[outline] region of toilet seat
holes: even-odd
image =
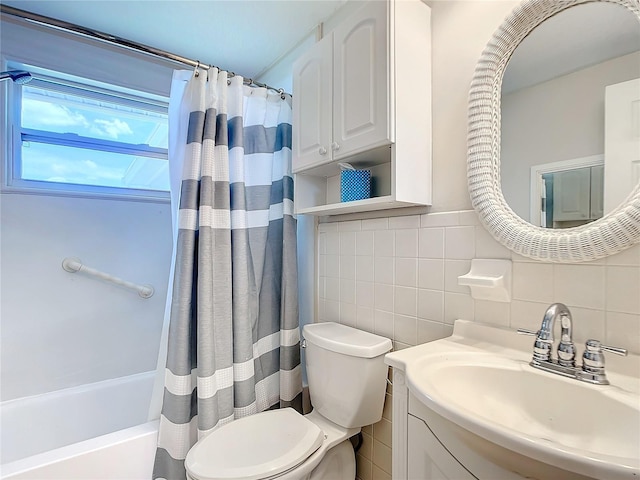
[[[319,427],[291,408],[267,411],[237,420],[220,427],[196,443],[187,454],[185,465],[189,477],[195,480],[257,480],[277,476],[290,470],[302,463],[322,445],[325,435]]]

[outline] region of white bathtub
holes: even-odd
[[[0,449],[2,456],[0,471],[3,479],[135,479],[150,478],[157,435],[157,422],[147,422],[155,372],[147,372],[134,375],[25,398],[2,402],[0,406],[2,429]]]

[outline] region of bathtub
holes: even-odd
[[[155,371],[143,373],[24,398],[2,402],[0,406],[0,418],[2,422],[0,450],[2,457],[0,475],[3,480],[16,479],[146,479],[150,479],[157,436],[158,421],[147,422]]]

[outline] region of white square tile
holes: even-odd
[[[444,290],[444,260],[426,259],[419,259],[418,268],[418,287],[434,290]]]
[[[436,227],[432,228],[424,228],[419,231],[419,256],[422,258],[432,258],[439,259],[444,258],[444,228],[440,227]]]
[[[340,233],[336,232],[327,232],[325,235],[325,250],[326,254],[339,255],[340,253]]]
[[[417,315],[419,319],[425,319],[442,323],[444,320],[444,291],[420,289],[418,291],[418,306]]]
[[[447,212],[429,213],[421,215],[421,227],[441,227],[459,225],[459,215],[457,211],[455,212]]]
[[[458,319],[474,320],[474,301],[470,295],[455,293],[445,292],[444,297],[444,316],[445,323],[452,324]]]
[[[606,266],[606,310],[611,311],[633,314],[640,314],[640,267],[632,266]]]
[[[395,241],[395,231],[391,230],[381,231],[375,231],[374,236],[374,256],[382,256],[389,257],[394,256],[395,248],[394,249]]]
[[[374,310],[374,332],[379,335],[386,337],[393,340],[393,336],[394,316],[392,312],[378,310]]]
[[[416,258],[418,255],[418,229],[402,229],[395,231],[395,253],[397,257],[407,257]]]
[[[325,299],[321,298],[320,298],[318,302],[318,317],[319,321],[325,321],[326,315],[326,303]]]
[[[480,225],[481,223],[477,213],[473,210],[463,210],[458,212],[459,218],[459,225],[464,226],[473,226]]]
[[[374,281],[374,256],[356,256],[356,279],[363,281]]]
[[[356,312],[356,304],[340,303],[340,323],[353,327],[357,327]]]
[[[325,312],[324,321],[339,322],[340,314],[340,303],[337,301],[329,300],[325,300]]]
[[[375,329],[374,322],[374,311],[372,307],[357,306],[357,313],[356,324],[357,328],[373,333]]]
[[[325,273],[327,277],[339,278],[340,274],[340,259],[339,255],[325,255]]]
[[[318,251],[320,255],[322,255],[326,254],[326,233],[322,232],[318,233]]]
[[[345,303],[354,304],[355,306],[356,300],[356,291],[355,280],[351,279],[343,279],[345,278],[339,280],[340,296],[340,302]]]
[[[613,312],[606,313],[606,344],[610,346],[614,346],[628,349],[632,353],[640,354],[640,315],[636,315]]]
[[[337,231],[337,224],[335,223],[328,223],[324,222],[326,223],[319,223],[318,226],[318,231],[321,232],[333,232]]]
[[[387,285],[375,283],[374,286],[374,306],[376,310],[381,310],[389,312],[394,312],[394,287],[391,285]]]
[[[399,258],[395,257],[395,285],[413,287],[417,287],[417,278],[418,260],[415,258]]]
[[[394,282],[394,257],[374,257],[374,278],[376,283],[393,284]]]
[[[318,280],[318,295],[320,299],[322,299],[326,298],[326,287],[325,289],[326,281],[325,283],[326,278],[324,277],[319,277]]]
[[[475,255],[475,227],[466,226],[464,227],[447,227],[445,230],[445,259],[472,259]]]
[[[395,286],[394,312],[401,315],[416,316],[417,314],[417,289],[409,287]]]
[[[466,294],[470,294],[470,289],[468,286],[458,285],[458,277],[467,274],[471,268],[471,260],[444,260],[445,276],[445,291]]]
[[[380,218],[368,219],[362,220],[361,225],[361,230],[383,230],[388,229],[388,217]]]
[[[356,232],[350,231],[344,231],[339,233],[340,237],[340,255],[356,255]]]
[[[510,327],[514,329],[521,328],[536,331],[540,329],[541,323],[545,313],[549,306],[549,303],[541,303],[513,300],[511,303],[511,314]]]
[[[475,320],[481,322],[501,326],[508,327],[510,323],[510,312],[511,308],[510,304],[511,303],[475,300]]]
[[[345,221],[339,222],[337,223],[337,227],[338,231],[360,231],[361,229],[361,221],[359,220],[355,220],[351,221]]]
[[[356,257],[351,255],[347,256],[342,255],[339,257],[340,265],[340,277],[346,279],[356,279]]]
[[[373,307],[374,291],[374,285],[372,282],[368,282],[356,281],[356,304],[359,306],[369,307]]]
[[[389,217],[389,229],[415,229],[420,228],[420,223],[421,223],[419,215],[410,215],[412,216],[407,216]]]
[[[340,300],[340,283],[339,279],[329,278],[327,277],[325,281],[325,297],[327,300],[338,301]]]
[[[368,256],[372,256],[374,253],[374,236],[373,231],[361,231],[356,233],[356,255],[361,256],[363,255]]]
[[[486,258],[509,259],[511,258],[511,251],[504,247],[489,234],[483,226],[475,226],[475,258]]]
[[[640,266],[640,244],[637,244],[615,255],[610,256],[606,258],[606,264],[609,265],[632,266]]]
[[[410,345],[417,345],[417,319],[414,317],[397,314],[394,317],[394,340]]]
[[[421,344],[441,339],[450,336],[448,325],[446,329],[444,323],[425,320],[417,319],[417,340],[418,344]]]
[[[573,339],[576,344],[578,355],[582,355],[584,344],[588,339],[596,339],[604,342],[606,333],[605,324],[605,312],[601,310],[584,309],[576,307],[570,308],[572,316]]]
[[[555,295],[554,300],[565,304],[571,306],[604,310],[605,304],[605,267],[598,265],[579,265],[557,264],[554,267],[554,287]]]
[[[554,297],[554,270],[552,264],[536,263],[529,263],[513,262],[513,277],[512,282],[514,299],[536,302],[546,302],[552,304]]]

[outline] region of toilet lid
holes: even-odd
[[[267,411],[228,423],[215,430],[195,444],[188,453],[184,464],[190,476],[198,480],[257,480],[280,474],[298,465],[319,448],[325,437],[320,428],[291,408]]]

